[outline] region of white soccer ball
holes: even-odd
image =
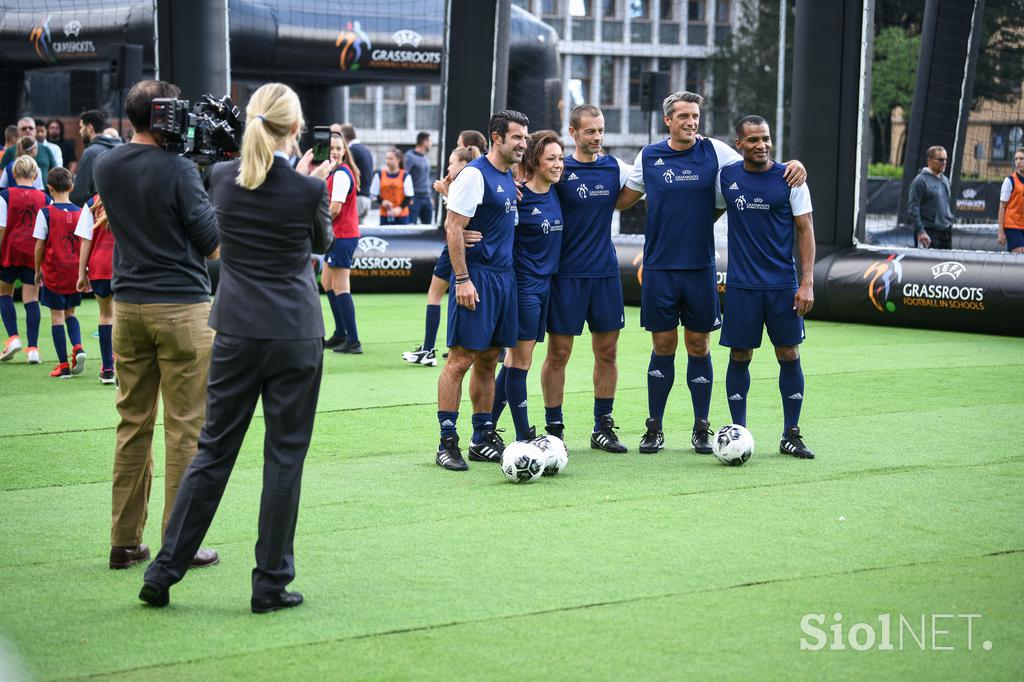
[[[547,435],[536,439],[532,442],[546,455],[546,463],[543,470],[543,476],[553,476],[562,472],[565,468],[568,462],[568,454],[566,449],[562,440],[552,435]]]
[[[714,437],[712,445],[714,455],[721,463],[732,466],[740,466],[747,462],[754,453],[754,440],[751,433],[743,426],[735,424],[727,424],[718,430]]]
[[[514,483],[529,483],[539,478],[542,474],[547,463],[547,456],[534,442],[526,441],[516,441],[506,446],[502,454],[501,469],[508,480]]]

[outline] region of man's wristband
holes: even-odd
[[[470,276],[467,272],[466,274],[455,274],[455,280],[456,284],[464,283],[470,280]]]

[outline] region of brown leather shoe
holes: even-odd
[[[189,568],[198,568],[215,565],[219,563],[219,554],[214,550],[200,548],[189,563]]]
[[[112,569],[125,569],[135,564],[150,560],[150,551],[147,545],[143,544],[135,546],[116,546],[111,548],[109,559],[109,567]]]

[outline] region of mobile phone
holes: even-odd
[[[316,126],[313,130],[313,161],[316,163],[321,163],[328,160],[330,155],[331,130],[329,126]]]

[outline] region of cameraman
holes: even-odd
[[[204,259],[219,258],[219,241],[216,219],[194,163],[161,148],[162,136],[149,130],[152,100],[177,97],[181,91],[170,83],[149,80],[136,83],[126,96],[125,109],[136,133],[131,142],[112,149],[95,160],[93,176],[116,241],[112,281],[114,316],[112,337],[118,388],[116,403],[121,420],[117,428],[113,477],[110,568],[121,569],[149,559],[150,551],[142,541],[152,477],[152,442],[158,397],[162,394],[165,446],[165,494],[163,524],[166,528],[181,477],[196,452],[198,435],[204,419],[206,384],[213,332],[208,325],[210,281]],[[202,549],[189,558],[193,567],[218,563],[216,551]]]
[[[214,165],[209,184],[223,240],[221,277],[209,324],[217,330],[209,375],[207,417],[199,439],[199,451],[186,472],[158,555],[147,571],[139,598],[154,606],[166,606],[171,586],[182,579],[215,514],[258,401],[262,397],[265,428],[263,486],[252,580],[251,610],[258,614],[301,604],[302,594],[284,590],[294,577],[293,543],[303,463],[310,442],[322,373],[324,328],[320,301],[311,264],[311,252],[323,253],[329,244],[331,219],[323,178],[331,167],[329,160],[316,169],[314,179],[303,174],[312,156],[308,153],[294,171],[287,158],[302,124],[301,106],[294,90],[278,82],[260,86],[249,102],[240,160]]]

